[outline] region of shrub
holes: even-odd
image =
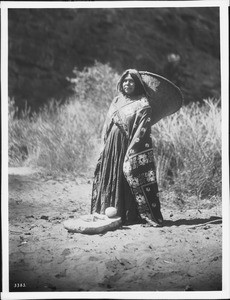
[[[80,71],[75,68],[73,71],[76,77],[72,78],[68,78],[72,85],[72,90],[74,91],[75,97],[78,101],[82,103],[86,102],[96,107],[103,112],[106,113],[107,110],[111,101],[116,95],[116,87],[119,77],[119,75],[108,65],[104,65],[96,61],[94,65],[95,66],[84,68],[84,71]]]

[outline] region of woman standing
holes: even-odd
[[[104,214],[107,207],[115,207],[117,210],[117,215],[121,217],[123,224],[130,224],[146,222],[154,226],[162,226],[163,222],[163,218],[160,209],[160,205],[153,153],[151,134],[151,122],[152,110],[148,100],[148,96],[145,84],[142,80],[140,73],[136,70],[130,69],[123,73],[118,83],[117,87],[119,94],[113,101],[108,112],[103,131],[104,147],[101,153],[95,170],[91,204],[91,213],[96,213]]]

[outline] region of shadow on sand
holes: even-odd
[[[208,223],[215,224],[221,224],[222,222],[222,218],[217,216],[211,216],[210,218],[206,218],[204,219],[200,218],[192,219],[180,219],[175,221],[169,220],[164,220],[164,225],[163,227],[179,226],[184,225],[200,225]]]

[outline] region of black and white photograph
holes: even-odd
[[[228,54],[228,1],[85,1],[1,2],[1,57],[2,183],[2,292],[1,299],[226,299],[230,298],[229,283],[229,172],[228,141],[229,137]]]

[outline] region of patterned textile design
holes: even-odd
[[[152,112],[147,98],[143,96],[132,100],[123,96],[114,99],[109,110],[106,120],[103,132],[104,144],[104,149],[99,159],[94,178],[91,208],[91,213],[95,211],[103,213],[102,207],[104,209],[112,203],[115,203],[120,210],[125,207],[129,212],[131,205],[137,208],[138,215],[145,219],[147,218],[162,225],[163,219],[160,209],[160,205],[158,187],[156,179],[156,170],[154,162],[151,134],[151,116]],[[119,194],[118,198],[113,200],[114,191],[112,194],[102,183],[104,176],[112,179],[105,183],[114,186],[114,182],[117,182],[116,189],[119,189],[121,185],[127,184],[130,194],[128,197],[131,199],[128,205],[119,202],[125,202],[127,198],[123,190]],[[109,162],[111,154],[114,156],[119,156],[119,160],[112,164]],[[114,141],[120,141],[121,138],[122,140],[119,150],[114,145]],[[102,200],[105,193],[108,200]],[[101,189],[104,190],[104,194],[101,194]]]

